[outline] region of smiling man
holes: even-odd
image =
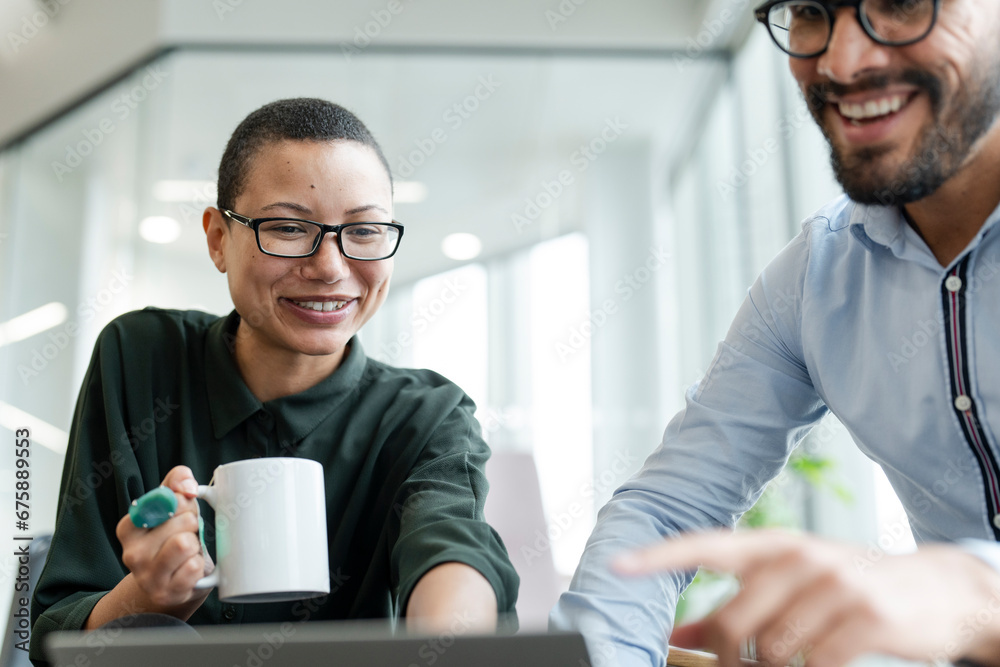
[[[751,289],[712,365],[641,470],[605,506],[571,586],[552,613],[552,626],[578,628],[589,634],[596,664],[662,665],[668,638],[676,645],[711,648],[726,666],[737,664],[741,642],[755,637],[758,655],[778,666],[803,651],[809,665],[835,666],[872,651],[917,660],[967,660],[1000,665],[1000,380],[1000,278],[998,274],[1000,198],[1000,5],[993,0],[770,0],[755,13],[789,57],[790,68],[831,148],[833,166],[846,194],[805,221],[802,232],[764,271]],[[865,548],[785,533],[706,531],[733,526],[782,467],[795,444],[829,411],[843,421],[859,448],[882,466],[906,509],[920,549],[914,554],[871,559]],[[736,597],[703,622],[672,630],[675,603],[698,565],[738,573],[745,585]],[[934,341],[903,357],[900,347],[920,331]]]
[[[211,261],[226,276],[235,310],[223,317],[201,312],[149,308],[118,317],[101,333],[76,407],[63,475],[60,504],[48,559],[33,599],[31,659],[43,662],[42,642],[49,631],[186,623],[192,625],[405,617],[407,625],[430,631],[491,630],[501,613],[513,612],[519,581],[499,537],[482,519],[487,489],[483,468],[490,452],[481,437],[472,401],[456,386],[432,371],[394,368],[367,358],[356,335],[385,301],[403,226],[392,220],[392,180],[383,152],[362,122],[344,108],[316,98],[277,101],[252,112],[234,131],[220,163],[218,205],[205,210],[203,221]],[[301,601],[252,604],[222,603],[214,592],[194,586],[213,567],[199,540],[196,483],[208,483],[217,466],[234,461],[275,456],[308,458],[324,464],[331,593]],[[128,515],[129,502],[162,484],[181,496],[176,514],[154,529],[137,528]],[[214,511],[204,505],[207,549],[215,552]],[[86,480],[85,494],[69,493]]]

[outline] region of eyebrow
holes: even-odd
[[[263,211],[267,211],[279,208],[293,210],[304,214],[311,215],[313,211],[307,207],[300,204],[289,202],[276,202],[266,205],[259,210]]]
[[[260,211],[269,211],[275,209],[286,209],[295,211],[307,215],[312,215],[313,211],[309,208],[303,205],[291,202],[275,202],[262,207]],[[387,215],[390,213],[383,207],[376,204],[368,204],[349,209],[344,211],[344,215],[352,215],[372,210],[379,210]]]
[[[363,212],[371,210],[377,210],[381,211],[387,215],[389,215],[389,213],[386,209],[379,205],[375,204],[368,204],[361,206],[357,207],[344,211],[345,215],[352,215]]]

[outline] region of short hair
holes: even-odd
[[[220,209],[234,209],[236,199],[245,189],[248,175],[257,154],[268,143],[285,140],[315,141],[319,142],[343,140],[357,142],[372,148],[385,168],[392,186],[391,170],[381,148],[371,133],[358,117],[346,109],[329,101],[315,98],[291,98],[269,103],[252,112],[237,126],[228,142],[219,166],[217,204]]]

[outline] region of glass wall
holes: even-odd
[[[395,217],[407,226],[388,301],[361,334],[368,355],[395,365],[429,367],[455,380],[476,400],[484,433],[494,450],[533,453],[548,524],[534,543],[566,583],[579,557],[598,507],[658,442],[681,380],[676,374],[675,259],[687,253],[672,240],[667,165],[726,73],[726,63],[707,58],[680,66],[666,56],[541,55],[520,51],[404,52],[373,48],[345,55],[339,50],[181,49],[162,57],[0,155],[0,362],[0,428],[6,433],[27,423],[34,433],[32,532],[52,529],[58,483],[73,406],[97,335],[105,324],[124,311],[149,306],[227,313],[232,307],[226,284],[207,256],[201,221],[204,207],[215,203],[216,167],[230,133],[247,112],[282,97],[318,96],[343,104],[363,118],[383,147],[396,179]],[[461,232],[478,237],[479,255],[455,259],[441,250],[446,236]],[[0,474],[9,474],[10,461],[0,461]]]
[[[841,194],[829,164],[829,151],[787,69],[787,59],[779,54],[763,31],[755,31],[733,62],[730,76],[710,103],[702,125],[672,171],[671,197],[676,211],[678,245],[699,250],[678,256],[680,272],[699,278],[677,296],[682,305],[700,316],[678,335],[685,353],[680,363],[683,378],[698,379],[728,327],[748,287],[763,268],[799,230],[801,221],[825,203]],[[825,480],[817,486],[803,486],[802,479],[786,472],[775,486],[792,512],[779,511],[781,520],[832,537],[869,543],[890,534],[898,551],[912,547],[912,539],[895,539],[901,525],[906,526],[905,514],[880,469],[858,451],[843,426],[830,415],[807,437],[799,452],[826,467]]]
[[[215,202],[216,167],[230,132],[245,115],[266,102],[285,97],[316,96],[339,102],[361,116],[381,143],[396,178],[395,218],[407,225],[389,299],[360,336],[369,356],[395,365],[429,367],[455,380],[476,400],[485,436],[495,451],[533,453],[549,524],[536,543],[565,582],[575,566],[598,508],[659,442],[664,426],[707,366],[755,275],[797,231],[798,220],[838,192],[827,167],[826,150],[767,36],[757,32],[732,62],[647,56],[557,56],[515,51],[413,52],[372,49],[350,54],[319,50],[185,49],[173,51],[0,155],[0,394],[0,434],[30,424],[37,441],[33,464],[33,532],[52,530],[58,481],[73,406],[98,331],[117,314],[147,305],[227,313],[232,307],[225,281],[208,259],[201,224],[202,210]],[[878,528],[867,512],[874,490],[871,466],[858,456],[842,428],[831,422],[816,433],[808,448],[836,459],[841,482],[849,486],[854,506],[822,494],[805,494],[800,521],[829,534],[868,540]],[[457,260],[442,251],[444,239],[455,232],[477,236],[481,250]],[[9,475],[9,459],[0,462],[0,475]]]

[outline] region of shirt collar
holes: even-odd
[[[214,436],[220,439],[253,415],[263,410],[275,418],[278,440],[282,447],[296,445],[329,416],[359,385],[368,361],[356,336],[350,340],[346,354],[337,370],[318,384],[302,392],[263,403],[254,396],[243,380],[233,356],[236,333],[241,319],[235,309],[227,317],[219,319],[209,330],[206,345],[206,383]]]
[[[883,246],[902,259],[929,260],[936,269],[940,267],[930,250],[917,233],[907,222],[900,207],[856,204],[851,212],[849,223],[851,230],[867,249],[871,250],[874,243]],[[979,244],[983,238],[997,222],[1000,217],[1000,205],[990,215],[960,257]]]

